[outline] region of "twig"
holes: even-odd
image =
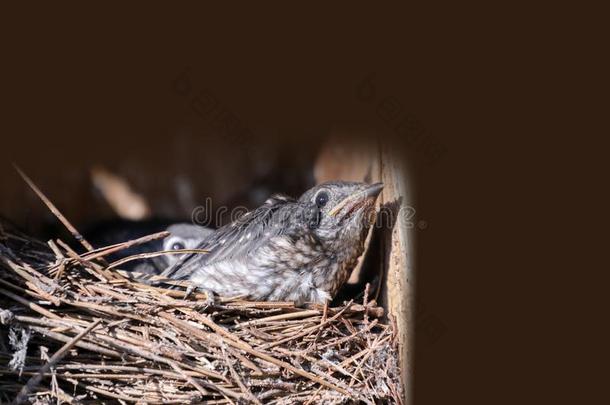
[[[63,358],[72,347],[86,335],[94,329],[100,324],[101,320],[100,318],[91,324],[55,353],[43,367],[39,370],[37,374],[31,377],[13,401],[13,405],[17,405],[24,401],[32,388],[38,385],[44,376],[44,373],[48,372],[57,362]]]
[[[248,398],[252,401],[257,404],[262,405],[261,403],[247,388],[240,377],[235,370],[233,366],[232,362],[228,357],[225,350],[225,346],[221,346],[222,352],[225,360],[229,368],[231,375],[235,381],[238,386],[247,398]]]
[[[15,164],[13,164],[14,167],[23,179],[29,186],[45,204],[49,209],[62,223],[69,231],[79,243],[89,251],[93,251],[93,247],[89,243],[76,229],[63,215],[56,207],[42,192],[24,172]]]
[[[96,258],[102,257],[131,247],[150,242],[151,241],[164,238],[171,234],[167,231],[161,231],[132,240],[112,245],[92,251],[81,256],[86,260],[92,260]]]
[[[16,301],[49,318],[58,319],[62,318],[45,309],[40,306],[14,294],[6,290],[0,288],[0,293]]]
[[[190,253],[197,254],[202,254],[209,253],[209,251],[201,249],[182,249],[180,250],[166,250],[154,252],[144,253],[134,255],[123,258],[113,262],[107,267],[109,269],[117,267],[123,264],[131,261],[150,258],[167,255],[180,254]]]

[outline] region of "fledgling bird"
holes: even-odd
[[[225,296],[244,296],[254,300],[281,301],[294,301],[299,305],[305,302],[323,303],[331,299],[348,278],[364,248],[364,243],[367,233],[375,218],[375,202],[383,187],[383,183],[369,184],[354,182],[337,181],[320,184],[305,192],[298,200],[282,195],[271,196],[261,207],[245,214],[233,222],[215,231],[197,247],[207,250],[208,254],[187,256],[161,274],[167,277],[179,280],[189,280],[198,288]]]
[[[110,262],[130,256],[142,253],[188,249],[194,249],[208,236],[214,231],[210,228],[188,223],[175,223],[169,224],[164,221],[130,221],[120,220],[98,224],[89,231],[85,232],[85,235],[95,248],[99,248],[124,242],[164,230],[170,232],[170,235],[160,240],[154,240],[144,244],[121,250],[107,257]],[[153,258],[141,259],[125,263],[120,267],[126,270],[147,274],[159,274],[179,261],[186,254],[164,254]]]
[[[170,225],[166,230],[171,234],[163,239],[163,245],[162,250],[167,251],[173,250],[196,249],[202,242],[202,241],[213,233],[212,229],[193,224],[185,223],[178,223]],[[168,268],[178,262],[186,254],[171,254],[169,255],[158,256],[164,259],[164,269]]]

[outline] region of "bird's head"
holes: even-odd
[[[311,204],[318,216],[313,231],[322,239],[334,239],[338,236],[360,238],[374,221],[374,210],[375,202],[383,187],[382,183],[369,184],[358,182],[336,181],[319,184],[306,192],[298,199],[302,203]]]
[[[171,233],[163,241],[163,250],[169,251],[171,250],[196,249],[205,238],[213,232],[211,229],[192,224],[184,223],[178,223],[168,226],[167,231]],[[170,265],[180,260],[185,255],[175,254],[170,255],[165,255],[164,257]]]

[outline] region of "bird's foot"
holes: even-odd
[[[204,289],[199,289],[204,293],[205,293],[207,298],[202,303],[205,307],[206,308],[215,304],[215,297],[214,293],[210,290]]]
[[[186,299],[196,290],[196,287],[193,285],[188,285],[183,299],[187,300]]]
[[[201,308],[206,309],[211,306],[215,305],[215,297],[213,291],[208,289],[203,288],[190,285],[186,290],[185,299],[194,292],[198,292],[206,294],[206,299],[199,302]]]

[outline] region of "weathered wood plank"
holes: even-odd
[[[400,345],[401,371],[406,403],[409,403],[412,372],[410,350],[412,350],[414,294],[414,241],[413,228],[408,226],[405,208],[412,203],[412,196],[406,166],[401,158],[394,153],[388,145],[383,145],[381,158],[382,168],[382,178],[385,185],[382,196],[384,204],[398,203],[393,228],[387,231],[384,245],[387,261],[386,266],[387,276],[385,284],[388,310],[396,319]]]
[[[314,168],[315,179],[318,183],[335,179],[372,182],[383,181],[385,186],[379,202],[384,207],[386,218],[382,228],[376,230],[381,239],[380,244],[382,251],[379,257],[381,258],[380,271],[385,272],[385,281],[381,293],[381,300],[387,307],[389,313],[396,321],[398,329],[400,346],[400,363],[405,403],[410,403],[411,364],[410,357],[414,295],[413,288],[414,284],[414,237],[405,214],[407,205],[412,206],[412,195],[405,163],[394,151],[391,146],[374,137],[355,136],[352,132],[345,130],[334,132],[322,148]],[[347,283],[356,283],[361,276],[363,262],[362,257]],[[372,229],[367,238],[364,256],[366,257],[373,233]]]

